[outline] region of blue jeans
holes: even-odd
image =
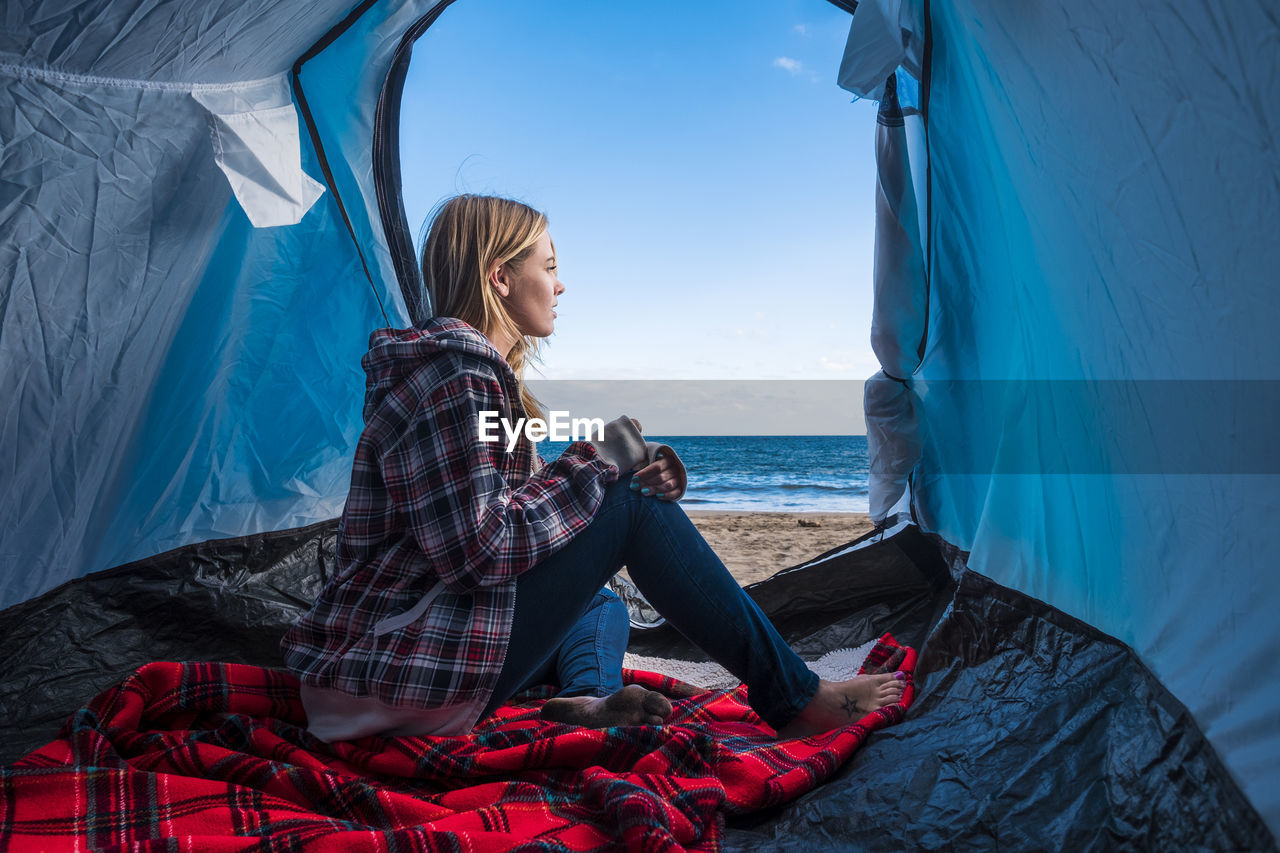
[[[743,591],[679,506],[631,491],[626,473],[620,480],[606,487],[603,502],[590,524],[565,547],[518,577],[514,618],[508,653],[486,716],[527,685],[552,671],[569,637],[580,638],[567,644],[580,650],[595,647],[580,640],[601,622],[589,612],[612,606],[597,598],[604,584],[624,563],[637,587],[672,626],[748,686],[748,703],[769,725],[780,729],[805,707],[815,694],[820,680],[790,648],[751,598]],[[600,647],[617,650],[615,634]],[[578,667],[589,672],[591,665]]]
[[[573,624],[567,637],[535,673],[528,678],[520,690],[542,684],[559,684],[558,696],[607,696],[623,688],[621,670],[630,632],[630,617],[625,604],[607,587],[595,594],[583,615]]]

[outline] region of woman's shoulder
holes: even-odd
[[[447,350],[439,356],[424,363],[414,377],[414,382],[420,395],[426,397],[453,396],[462,394],[466,390],[498,397],[504,396],[502,376],[496,365],[484,358],[473,354]]]
[[[420,358],[439,352],[467,352],[490,358],[501,358],[487,337],[473,326],[457,318],[436,317],[407,328],[384,327],[371,332],[366,359],[403,358]]]
[[[368,351],[362,363],[371,381],[378,385],[395,385],[406,379],[423,391],[424,382],[428,387],[469,377],[499,381],[509,369],[485,336],[468,324],[455,318],[438,317],[407,329],[383,328],[372,333]]]
[[[408,419],[439,416],[441,408],[473,409],[472,402],[478,402],[480,409],[507,410],[509,398],[519,399],[519,381],[486,337],[469,324],[455,318],[437,317],[409,329],[382,329],[373,333],[363,364],[368,376],[365,413],[366,424],[377,419],[386,422],[394,430]]]

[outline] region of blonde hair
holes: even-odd
[[[518,266],[527,259],[549,224],[544,214],[521,202],[501,197],[466,194],[444,200],[431,214],[429,231],[422,250],[421,271],[433,315],[459,318],[492,339],[497,331],[516,341],[510,352],[503,354],[519,382],[520,401],[527,417],[546,418],[540,404],[524,385],[524,369],[529,362],[538,358],[539,339],[521,333],[494,289],[488,285],[488,273],[499,265]]]

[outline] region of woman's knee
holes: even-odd
[[[604,503],[619,503],[631,505],[638,505],[638,499],[643,497],[638,491],[630,489],[630,473],[623,473],[618,480],[606,486],[604,498]]]
[[[622,509],[633,517],[638,517],[652,509],[657,517],[664,517],[672,510],[681,510],[674,502],[643,494],[638,490],[630,489],[630,474],[626,473],[618,480],[607,486],[601,508]]]
[[[644,508],[642,500],[652,500],[652,498],[644,498],[629,488],[629,480],[619,480],[606,486],[602,501],[592,520],[591,524],[612,527],[620,526],[629,528],[642,513]]]

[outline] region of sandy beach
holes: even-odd
[[[743,512],[708,510],[685,510],[693,523],[743,586],[764,579],[778,571],[795,565],[855,539],[873,529],[869,515],[858,513],[795,512]]]

